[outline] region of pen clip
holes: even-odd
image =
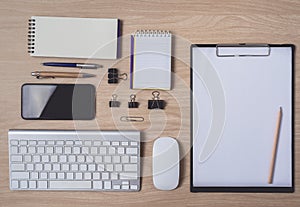
[[[36,78],[39,79],[47,79],[51,78],[54,79],[56,77],[52,76],[43,76],[37,75]]]

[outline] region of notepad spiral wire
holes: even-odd
[[[35,42],[35,19],[29,19],[29,21],[28,26],[29,24],[28,31],[28,53],[34,53],[35,46],[34,48]]]
[[[137,30],[135,34],[136,37],[167,37],[171,36],[171,33],[169,31],[157,30]]]

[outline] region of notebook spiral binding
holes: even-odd
[[[33,53],[34,53],[35,46],[34,48],[35,42],[35,19],[29,19],[28,28],[28,53],[32,54]]]
[[[156,30],[137,30],[135,34],[135,36],[140,37],[167,37],[171,36],[171,35],[170,31]]]

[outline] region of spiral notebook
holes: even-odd
[[[54,57],[77,58],[109,59],[116,59],[117,57],[118,20],[118,19],[83,18],[58,17],[32,16],[29,20],[28,49],[30,56]]]
[[[131,36],[131,89],[154,89],[171,90],[171,57],[172,37],[171,33],[167,31],[151,30],[142,30],[137,32]]]

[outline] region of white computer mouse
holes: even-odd
[[[180,161],[179,150],[178,142],[174,138],[168,137],[160,137],[155,140],[153,147],[153,181],[154,185],[157,189],[164,190],[171,190],[175,189],[178,185],[179,181]]]

